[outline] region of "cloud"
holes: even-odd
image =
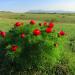
[[[69,1],[65,2],[65,1],[61,3],[57,3],[52,5],[52,4],[47,7],[46,9],[51,10],[49,9],[54,10],[66,10],[71,11],[75,11],[75,2],[67,2]]]

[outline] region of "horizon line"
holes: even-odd
[[[58,9],[54,10],[56,9],[51,10],[53,9],[49,10],[37,9],[38,10],[34,9],[33,10],[23,11],[19,11],[7,10],[0,10],[0,12],[6,12],[19,13],[24,13],[29,12],[38,11],[39,12],[40,11],[45,13],[46,12],[50,13],[49,12],[49,11],[54,12],[56,12],[60,13],[60,12],[65,12],[72,13],[70,12],[75,13],[75,10],[66,10]],[[58,12],[58,11],[61,11],[59,12]]]

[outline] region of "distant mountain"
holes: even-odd
[[[58,10],[30,10],[25,13],[75,13],[75,11],[70,11]]]
[[[0,13],[12,13],[14,12],[8,11],[0,11]]]
[[[70,11],[58,10],[30,10],[26,12],[18,12],[6,11],[0,11],[0,13],[75,13],[75,11]]]

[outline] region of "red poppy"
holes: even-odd
[[[65,32],[61,30],[58,34],[60,36],[64,36],[65,34]]]
[[[44,26],[47,26],[47,22],[44,22]]]
[[[21,38],[24,38],[25,36],[25,34],[23,32],[21,35]]]
[[[35,20],[31,20],[30,23],[31,24],[33,25],[36,24]]]
[[[54,27],[54,23],[52,22],[50,22],[49,25],[50,28],[53,28]]]
[[[15,25],[17,27],[21,25],[21,22],[16,22]]]
[[[19,46],[13,45],[12,45],[11,49],[12,51],[16,51],[18,47]]]
[[[0,33],[1,35],[1,30]]]
[[[52,32],[52,28],[49,28],[49,26],[46,30],[47,33],[51,33]]]
[[[37,36],[41,34],[41,31],[39,29],[35,29],[33,32],[34,35]]]
[[[5,37],[6,36],[6,32],[1,31],[0,33],[2,37]]]

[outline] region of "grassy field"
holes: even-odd
[[[3,12],[5,13],[0,12],[0,30],[2,30],[8,32],[10,29],[11,28],[13,27],[15,22],[18,21],[25,22],[23,23],[28,23],[29,21],[29,20],[33,19],[37,21],[38,22],[42,21],[46,21],[49,22],[51,20],[56,20],[54,21],[55,25],[55,27],[58,31],[62,25],[63,30],[65,31],[67,36],[66,35],[67,41],[67,42],[64,40],[62,40],[66,42],[66,44],[64,44],[64,54],[62,55],[62,59],[61,59],[63,67],[65,66],[69,67],[68,71],[69,69],[69,74],[66,75],[75,75],[75,14],[28,14],[22,13],[24,14],[20,13],[21,14],[17,13],[19,14],[15,13],[7,13]]]

